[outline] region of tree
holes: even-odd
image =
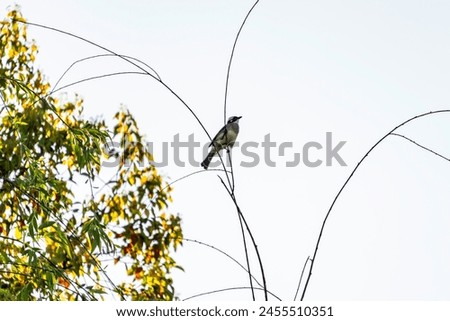
[[[115,117],[115,125],[110,135],[104,121],[83,119],[83,99],[77,95],[72,99],[52,95],[49,84],[33,64],[38,50],[36,44],[28,40],[25,20],[17,8],[9,11],[5,20],[1,21],[0,48],[0,191],[0,300],[90,300],[103,299],[112,293],[123,299],[142,300],[175,300],[173,283],[170,273],[173,268],[179,268],[170,253],[183,243],[180,217],[168,212],[171,190],[152,163],[153,157],[145,148],[146,143],[132,115],[125,109],[118,111]],[[112,283],[101,261],[107,258],[127,267],[121,284]],[[113,177],[104,184],[100,174],[105,172],[105,162],[115,164]],[[114,141],[120,141],[120,148],[108,153],[104,147]],[[80,189],[89,190],[90,198],[80,199]]]

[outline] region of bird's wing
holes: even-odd
[[[210,143],[209,146],[212,146],[213,142],[216,142],[217,140],[221,139],[226,136],[227,129],[226,125],[224,125],[219,132],[218,132]]]

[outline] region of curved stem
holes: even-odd
[[[237,209],[239,215],[246,227],[248,233],[250,237],[256,253],[261,272],[262,279],[265,298],[265,301],[268,301],[268,293],[265,275],[264,268],[263,266],[261,257],[255,240],[247,222],[238,205],[236,200],[233,195],[233,200]]]
[[[248,287],[229,287],[231,288],[227,288],[210,291],[201,293],[194,295],[193,295],[182,300],[182,301],[186,301],[197,297],[214,294],[217,293],[228,291],[242,290],[246,290],[250,288]],[[280,301],[282,301],[281,298],[280,298],[271,292],[268,293]],[[265,289],[261,288],[255,288],[255,290],[265,291]]]
[[[251,289],[253,302],[254,301],[256,300],[253,283],[251,269],[251,267],[248,252],[247,242],[244,229],[243,222],[241,215],[238,215],[243,241],[244,248],[246,261],[248,271],[250,287]]]
[[[360,160],[352,171],[349,176],[345,182],[341,187],[328,210],[326,215],[323,221],[320,231],[316,244],[315,250],[312,258],[308,276],[306,280],[305,286],[300,300],[304,299],[309,282],[312,275],[312,271],[314,266],[323,232],[329,216],[337,200],[341,194],[356,171],[362,163],[377,146],[382,142],[396,130],[410,122],[422,117],[441,113],[445,113],[450,112],[450,110],[438,110],[420,114],[415,116],[407,120],[396,126],[376,142]]]
[[[250,9],[247,13],[247,14],[242,23],[237,33],[232,49],[231,53],[227,70],[225,89],[224,106],[224,124],[226,124],[227,120],[226,114],[227,104],[228,89],[230,73],[231,69],[232,61],[234,56],[234,52],[241,32],[248,18],[253,10],[256,6],[258,4],[259,0],[257,0]]]
[[[301,284],[304,274],[307,264],[311,259],[310,260],[310,256],[309,255],[305,261],[300,277],[297,288],[293,301],[296,301],[296,299],[298,295],[301,285]]]
[[[266,302],[268,299],[268,294],[266,281],[264,269],[258,247],[252,233],[246,220],[238,204],[235,196],[227,187],[223,180],[219,177],[223,185],[229,194],[233,202],[234,203],[239,216],[242,220],[250,237],[255,250],[260,268],[262,278],[265,297]],[[247,248],[246,250],[245,248],[246,252],[247,254]]]
[[[264,291],[266,300],[268,299],[267,294],[267,288],[265,282],[265,277],[260,257],[259,252],[252,236],[249,228],[238,206],[236,201],[234,192],[235,188],[234,173],[232,163],[231,155],[231,151],[229,151],[228,156],[230,164],[231,170],[231,183],[229,178],[227,174],[228,183],[230,187],[230,190],[224,185],[238,210],[238,214],[242,235],[245,255],[246,259],[247,267],[249,274],[250,286],[252,290],[252,296],[255,301],[255,296],[253,287],[250,263],[249,259],[247,246],[245,232],[243,226],[243,220],[250,235],[257,254],[261,269],[263,279],[264,287]],[[231,67],[237,43],[242,30],[247,21],[248,18],[260,0],[256,0],[252,7],[250,8],[241,24],[234,41],[227,69],[226,78],[224,100],[224,123],[226,126],[227,118],[227,102],[229,82]],[[223,164],[222,157],[221,159]]]
[[[88,60],[105,57],[116,57],[116,55],[109,53],[111,54],[102,54],[90,56],[83,58],[77,60],[70,65],[63,73],[58,79],[53,87],[54,88],[50,93],[49,95],[53,94],[53,93],[58,90],[56,89],[58,85],[62,80],[65,76],[75,65]],[[133,60],[145,66],[153,72],[156,76],[159,81],[161,81],[161,78],[157,72],[150,66],[144,62],[140,60],[130,56],[124,55],[118,55],[118,56]]]
[[[204,246],[208,247],[224,255],[233,261],[238,265],[247,273],[249,273],[249,272],[240,262],[224,251],[212,245],[196,240],[185,238],[183,238],[183,241],[185,241],[198,244]],[[262,286],[258,280],[252,275],[250,274],[252,279],[260,286],[262,287]]]
[[[392,136],[397,136],[402,138],[408,141],[425,150],[447,161],[450,161],[450,158],[444,156],[438,153],[431,149],[424,146],[409,138],[403,135],[395,133],[391,133]]]

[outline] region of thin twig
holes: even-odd
[[[309,255],[305,261],[301,274],[298,284],[297,288],[293,301],[296,301],[296,299],[298,295],[301,285],[302,280],[303,278],[304,272],[306,268],[307,264],[311,259],[310,260],[310,256]]]
[[[147,76],[148,74],[143,72],[131,71],[124,71],[120,72],[117,72],[88,77],[68,84],[60,87],[58,88],[55,87],[50,94],[46,95],[46,97],[50,96],[50,95],[62,90],[66,89],[75,85],[89,81],[105,78],[114,76],[131,75],[143,75]]]
[[[183,241],[185,241],[198,244],[204,246],[208,247],[224,255],[233,261],[238,265],[247,273],[249,272],[242,264],[230,255],[224,251],[214,246],[197,240],[185,238],[183,238]],[[252,279],[260,286],[262,287],[261,283],[252,275],[251,274]]]
[[[151,74],[146,70],[133,61],[134,60],[130,59],[126,56],[121,55],[109,49],[83,37],[77,35],[73,33],[56,28],[41,24],[27,21],[19,20],[13,20],[13,21],[26,24],[32,26],[38,27],[56,32],[75,38],[90,44],[107,52],[114,56],[115,56],[129,63],[152,77],[156,80],[162,82],[159,78]]]
[[[199,170],[185,175],[179,178],[174,180],[167,184],[166,185],[163,189],[163,190],[175,184],[176,183],[181,181],[194,175],[202,173],[206,173],[207,171],[203,170]],[[208,171],[213,172],[211,171],[216,171],[223,172],[223,169],[209,169]],[[230,171],[226,171],[229,173],[230,173]]]
[[[79,59],[72,63],[63,73],[57,81],[53,87],[55,89],[51,91],[49,95],[53,94],[55,91],[58,85],[69,71],[77,64],[88,60],[93,59],[104,57],[117,57],[116,55],[112,54],[98,54],[100,55],[95,55]],[[153,68],[144,62],[136,58],[130,56],[124,55],[117,55],[119,56],[127,58],[127,59],[136,61],[142,64],[148,68],[154,73],[156,74],[156,76],[157,80],[161,81],[161,77],[159,75]]]
[[[235,184],[234,175],[232,159],[231,154],[231,149],[227,150],[228,154],[228,158],[230,166],[231,184],[231,191],[234,196],[235,188]]]
[[[235,50],[240,34],[248,18],[253,10],[256,6],[258,4],[259,0],[257,0],[249,10],[240,27],[235,38],[231,53],[227,70],[226,79],[225,89],[224,106],[224,124],[226,124],[227,120],[227,119],[226,115],[228,90],[230,73]]]
[[[251,239],[257,256],[263,282],[263,285],[265,297],[266,302],[268,299],[268,294],[266,281],[263,264],[262,265],[262,260],[259,252],[258,247],[252,233],[246,220],[238,204],[234,194],[232,194],[230,190],[227,187],[223,180],[219,177],[223,185],[229,194],[235,206],[238,213],[239,217],[241,217],[246,227],[248,233]],[[246,250],[245,248],[246,252],[247,254],[247,248]]]
[[[247,269],[249,276],[249,280],[252,296],[253,301],[257,300],[256,299],[254,290],[253,285],[252,277],[251,268],[248,251],[247,242],[244,227],[242,216],[238,210],[238,216],[241,232],[243,242],[245,258],[246,259]],[[229,194],[232,199],[233,201],[234,199],[234,192],[229,189],[225,184],[221,177],[219,176],[218,176],[220,180]],[[235,205],[237,206],[236,202]]]
[[[197,297],[214,294],[227,291],[244,290],[250,289],[250,287],[229,287],[231,288],[227,288],[210,291],[201,293],[194,295],[193,295],[182,300],[182,301],[186,301]],[[268,291],[265,289],[256,287],[254,290],[258,290],[267,292],[275,298],[279,300],[279,301],[283,301],[279,297],[269,291]]]
[[[248,271],[250,287],[251,287],[252,297],[253,301],[255,301],[256,300],[253,283],[251,270],[251,266],[248,253],[247,241],[243,224],[243,221],[241,215],[238,215],[241,231],[242,238],[245,251],[245,255]]]
[[[238,215],[242,234],[244,249],[249,276],[250,286],[252,290],[252,294],[253,300],[255,300],[255,296],[253,288],[252,278],[247,246],[245,232],[243,226],[243,220],[249,233],[252,239],[258,258],[260,264],[264,287],[265,299],[268,299],[264,272],[258,249],[251,233],[249,227],[244,218],[238,206],[236,201],[234,192],[235,188],[234,173],[233,169],[231,156],[231,152],[229,150],[228,156],[230,164],[231,172],[231,183],[228,175],[226,174],[230,190],[226,186],[221,178],[220,179],[225,188],[228,192],[234,203],[238,211]],[[256,6],[260,0],[257,0],[249,10],[246,15],[236,35],[231,52],[226,75],[226,79],[224,99],[224,123],[226,126],[227,118],[226,116],[227,112],[227,102],[229,82],[231,67],[237,43],[241,32],[248,18],[253,10]],[[225,169],[222,158],[219,153],[219,155],[222,163]]]
[[[421,148],[445,160],[450,162],[450,159],[424,146],[409,138],[403,135],[395,133],[391,133],[392,136],[397,136],[405,139],[416,145]]]

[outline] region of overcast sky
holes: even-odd
[[[450,108],[450,25],[448,1],[313,1],[261,0],[246,24],[236,50],[230,80],[227,114],[242,116],[239,144],[251,143],[260,160],[254,167],[245,166],[251,160],[240,147],[233,152],[237,199],[254,235],[262,257],[269,289],[284,300],[293,299],[301,270],[306,258],[313,253],[321,223],[334,197],[355,166],[373,144],[395,126],[415,115],[434,110]],[[450,163],[399,137],[388,137],[362,164],[337,202],[325,229],[306,299],[346,299],[419,300],[450,299]],[[166,83],[190,105],[212,136],[223,124],[223,107],[226,70],[235,34],[253,1],[235,0],[205,1],[76,1],[18,1],[27,20],[65,30],[84,37],[118,53],[136,57],[152,66]],[[140,128],[155,147],[155,160],[161,160],[164,142],[172,142],[177,134],[185,142],[191,133],[202,145],[208,142],[208,137],[186,108],[162,86],[149,77],[130,75],[92,81],[68,88],[69,93],[78,92],[85,100],[85,110],[89,116],[102,115],[108,121],[123,103],[138,119]],[[214,171],[195,175],[174,185],[172,211],[182,215],[184,235],[220,248],[244,264],[243,246],[236,211]],[[175,256],[186,271],[174,273],[176,291],[181,299],[203,292],[230,287],[248,286],[248,275],[228,258],[206,247],[186,242]],[[53,85],[71,63],[78,59],[104,52],[77,39],[30,26],[29,35],[36,40],[40,50],[37,63]],[[397,132],[450,158],[450,117],[449,113],[424,117],[402,128]],[[81,64],[64,78],[63,85],[88,77],[119,71],[137,71],[134,67],[115,58],[105,58]],[[159,170],[171,181],[200,169],[189,162],[187,152],[179,155],[186,163],[185,167],[174,164],[173,153],[169,154],[168,165]],[[205,300],[251,299],[250,291],[239,290],[198,298]],[[346,166],[334,160],[326,166],[327,134],[330,149],[343,142],[339,154]],[[261,145],[268,133],[276,146],[270,150],[273,166],[263,159],[270,157]],[[302,157],[296,167],[287,165],[299,152]],[[277,148],[283,143],[293,143],[281,156]],[[311,148],[305,163],[304,148],[312,143],[322,149]],[[256,257],[251,255],[252,269],[259,279]],[[202,148],[196,148],[194,158],[198,163],[202,160]],[[308,161],[324,160],[318,167],[308,167]],[[1,9],[4,17],[7,3]]]

